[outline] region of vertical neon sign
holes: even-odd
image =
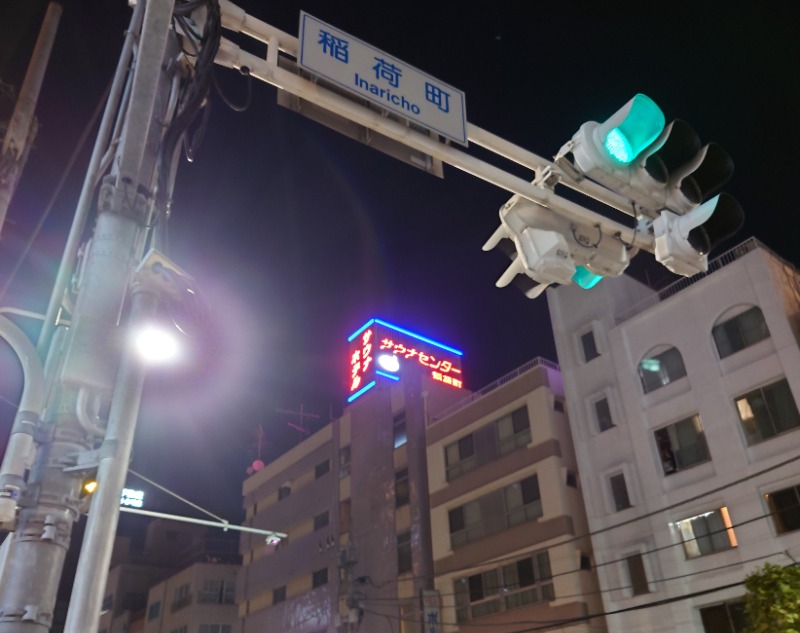
[[[398,381],[404,368],[416,368],[429,376],[434,380],[458,389],[463,388],[463,379],[461,369],[462,351],[379,319],[372,319],[348,337],[349,349],[349,381],[348,402],[351,402],[376,385],[378,380],[385,379]]]

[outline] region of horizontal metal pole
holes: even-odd
[[[158,518],[162,518],[177,521],[197,524],[220,528],[224,530],[232,530],[253,533],[282,539],[287,538],[287,534],[278,532],[253,528],[231,524],[224,520],[220,522],[168,514],[124,506],[120,506],[120,511],[123,512]]]

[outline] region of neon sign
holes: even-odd
[[[404,368],[416,367],[437,381],[455,388],[464,388],[460,361],[464,352],[379,319],[372,319],[348,337],[349,349],[349,391],[348,402],[351,402],[376,385],[379,379],[398,381]]]

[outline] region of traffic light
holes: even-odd
[[[655,237],[655,255],[657,260],[675,273],[686,276],[707,270],[707,257],[710,251],[737,232],[743,224],[744,214],[742,208],[731,195],[718,193],[733,174],[733,161],[723,148],[713,142],[703,146],[697,133],[683,120],[674,120],[667,126],[662,111],[648,96],[638,94],[603,123],[589,122],[583,124],[559,155],[572,154],[576,172],[631,200],[634,214],[649,219],[647,225]]]
[[[573,223],[541,205],[516,195],[500,208],[500,225],[483,247],[484,252],[499,247],[513,261],[495,284],[500,288],[513,283],[529,298],[536,298],[552,283],[567,285],[574,283],[585,289],[593,287],[605,276],[619,276],[625,270],[636,251],[620,240],[603,234],[599,227]]]

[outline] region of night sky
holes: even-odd
[[[132,468],[214,512],[239,519],[241,483],[248,465],[259,455],[257,439],[262,428],[261,458],[268,461],[303,437],[295,410],[317,415],[302,420],[312,431],[340,412],[345,401],[346,336],[374,315],[462,349],[466,387],[478,389],[537,356],[556,360],[545,297],[530,301],[514,288],[496,289],[494,284],[509,262],[499,251],[486,253],[480,249],[498,225],[498,210],[511,194],[446,165],[443,180],[393,159],[276,105],[276,88],[253,80],[251,104],[245,113],[233,112],[213,89],[208,130],[194,162],[180,164],[170,230],[170,258],[193,277],[207,307],[207,324],[192,338],[193,360],[180,367],[153,371],[147,381]],[[800,143],[800,47],[795,30],[800,21],[800,5],[745,3],[627,3],[578,1],[566,3],[396,3],[308,1],[240,3],[251,15],[296,36],[301,9],[465,92],[468,122],[549,159],[586,120],[603,120],[639,91],[653,97],[669,120],[682,117],[707,141],[717,141],[732,154],[737,170],[726,189],[745,207],[746,225],[729,245],[753,236],[796,264],[795,144]],[[39,102],[40,131],[0,239],[0,305],[44,312],[86,169],[96,128],[68,171],[70,158],[112,76],[131,12],[124,0],[67,1]],[[41,0],[4,0],[0,9],[0,79],[20,86],[47,4]],[[9,429],[21,388],[16,364],[5,346],[0,353],[0,422]],[[643,251],[627,272],[657,288],[677,279]],[[244,103],[249,89],[245,77],[217,66],[216,81],[229,101]],[[472,147],[466,151],[528,180],[532,173]],[[154,493],[153,505],[173,511],[191,511]]]

